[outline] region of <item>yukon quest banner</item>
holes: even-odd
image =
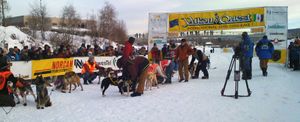
[[[34,79],[36,76],[41,74],[44,77],[54,76],[63,75],[66,73],[64,72],[72,71],[73,65],[73,58],[55,58],[55,59],[37,60],[33,60],[32,63],[32,78]]]
[[[213,11],[198,12],[184,13],[170,13],[169,16],[169,32],[180,32],[188,31],[215,30],[219,30],[236,29],[254,27],[261,26],[265,26],[264,13],[264,9],[265,8],[262,7],[258,8],[252,8],[235,10]]]

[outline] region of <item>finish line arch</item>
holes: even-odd
[[[161,13],[149,13],[148,34],[148,49],[150,50],[155,42],[160,49],[163,45],[167,43],[168,37],[170,34],[179,36],[179,32],[200,31],[222,30],[241,29],[257,29],[262,30],[263,35],[267,35],[270,40],[287,41],[288,23],[288,6],[270,6],[266,7],[262,7],[242,8],[237,9],[217,10],[206,11],[192,12],[183,12]],[[287,49],[285,45],[283,49]]]

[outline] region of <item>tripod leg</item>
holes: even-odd
[[[227,73],[224,85],[221,91],[221,95],[224,96],[224,92],[227,84],[228,79],[229,80],[231,72],[232,72],[232,69],[235,63],[236,63],[236,59],[233,57],[231,60],[228,71],[227,72]]]
[[[235,81],[235,96],[234,94],[236,100],[237,98],[238,100],[238,81]]]
[[[248,96],[250,96],[252,92],[251,91],[249,88],[248,82],[249,81],[245,80],[246,86],[247,88]]]

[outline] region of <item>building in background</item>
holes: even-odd
[[[27,27],[29,26],[28,21],[30,17],[31,16],[18,16],[14,17],[11,17],[6,19],[7,23],[7,26],[15,26],[21,28]],[[46,17],[50,19],[51,26],[54,27],[60,27],[61,25],[61,19],[57,17]],[[80,20],[79,25],[78,23],[77,28],[85,28],[86,30],[87,26],[87,23],[93,20],[86,20],[82,19],[84,20]]]

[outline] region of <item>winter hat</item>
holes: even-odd
[[[134,37],[129,37],[129,40],[128,40],[132,45],[134,43],[135,39]]]
[[[89,59],[87,60],[91,61],[94,61],[94,56],[93,55],[89,55]]]
[[[249,35],[248,34],[247,32],[243,32],[242,35],[243,38],[245,38]]]
[[[265,35],[264,34],[263,39],[268,39],[267,35]]]

